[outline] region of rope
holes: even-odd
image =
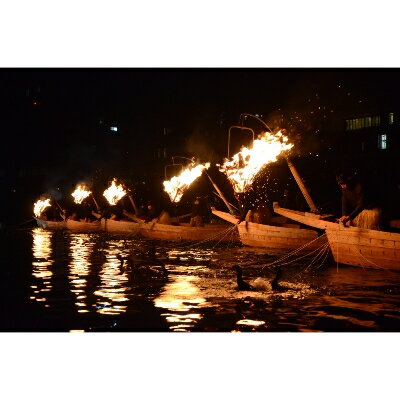
[[[310,241],[296,249],[292,251],[273,262],[264,266],[263,269],[268,266],[269,266],[273,265],[293,256],[302,250],[316,241],[322,238],[326,237],[326,233],[325,233]],[[314,251],[310,252],[312,253],[316,251],[314,249]],[[317,250],[321,247],[319,247],[316,250]],[[306,256],[309,255],[308,253]],[[297,258],[300,259],[302,258]]]
[[[305,271],[309,269],[315,262],[323,257],[326,252],[329,252],[329,243],[327,243],[323,245],[322,248],[318,254],[314,257],[310,263],[304,270]],[[323,264],[319,265],[322,266],[322,265]]]
[[[35,220],[34,218],[30,218],[30,219],[26,221],[19,224],[18,225],[18,226],[22,226],[22,225],[26,224]]]
[[[235,230],[236,226],[237,225],[233,225],[207,238],[200,241],[196,241],[195,243],[184,243],[181,245],[175,245],[175,248],[190,248],[198,246],[208,242],[215,241],[216,241],[219,236],[221,238],[218,240],[216,245],[222,241],[227,235]]]
[[[262,268],[263,270],[266,266],[270,266],[274,264],[277,264],[277,266],[282,266],[290,264],[304,258],[309,256],[318,251],[321,251],[321,248],[327,244],[325,242],[324,244],[317,248],[311,252],[304,255],[296,258],[291,261],[283,263],[279,263],[279,261],[282,259],[279,259],[276,261],[266,265]]]

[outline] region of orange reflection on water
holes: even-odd
[[[77,307],[79,313],[85,313],[89,311],[87,307],[86,299],[87,299],[86,291],[87,281],[87,277],[90,272],[90,255],[94,244],[89,235],[85,234],[76,234],[71,236],[70,249],[71,261],[69,267],[69,278],[71,286],[71,290],[76,296],[75,304]]]
[[[51,240],[53,232],[41,229],[42,228],[36,228],[32,230],[33,241],[32,250],[34,259],[32,263],[32,276],[37,280],[37,284],[31,285],[33,292],[30,299],[40,302],[46,302],[46,297],[44,293],[50,292],[52,287],[51,282],[52,273],[50,267],[55,261],[51,258],[52,254]]]
[[[127,272],[121,266],[121,262],[115,257],[119,254],[124,257],[128,255],[123,253],[122,242],[118,241],[110,241],[108,247],[103,250],[106,257],[106,261],[104,264],[100,273],[101,284],[94,294],[99,297],[96,307],[97,312],[104,314],[112,314],[112,315],[124,313],[128,307],[124,303],[129,300],[127,294],[129,283]]]
[[[171,325],[171,329],[175,331],[188,331],[188,329],[196,324],[198,320],[202,318],[202,314],[195,311],[207,303],[206,299],[202,297],[201,293],[197,286],[193,283],[200,278],[194,276],[179,275],[173,276],[174,281],[166,285],[158,298],[157,297],[154,301],[156,307],[166,309],[170,311],[162,314]]]

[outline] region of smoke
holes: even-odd
[[[59,189],[51,189],[47,192],[51,199],[58,201],[60,201],[63,197],[63,195]]]

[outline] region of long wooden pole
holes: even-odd
[[[218,194],[219,193],[214,192],[213,193],[214,195],[222,200],[224,199]],[[238,211],[238,208],[234,206],[234,205],[229,202],[229,203],[234,209]]]
[[[63,210],[59,204],[55,199],[54,201],[58,207],[60,211],[64,211]]]
[[[288,158],[286,158],[289,168],[302,193],[306,201],[310,208],[311,212],[315,213],[319,213],[319,212],[310,195],[302,179],[298,173],[295,167],[292,163]]]
[[[234,209],[229,203],[224,196],[218,187],[213,181],[207,172],[206,173],[210,181],[218,193],[221,198],[224,202],[225,204],[228,208],[231,213],[234,213]]]
[[[130,195],[128,196],[131,203],[134,209],[136,216],[139,216],[139,211],[134,201],[132,196]]]
[[[91,195],[91,196],[96,206],[98,213],[100,210],[99,206],[93,194],[92,192]]]

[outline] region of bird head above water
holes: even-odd
[[[236,271],[237,275],[237,289],[240,290],[247,290],[251,291],[255,289],[248,283],[243,280],[242,275],[242,269],[239,265],[235,265],[230,268],[235,271]]]

